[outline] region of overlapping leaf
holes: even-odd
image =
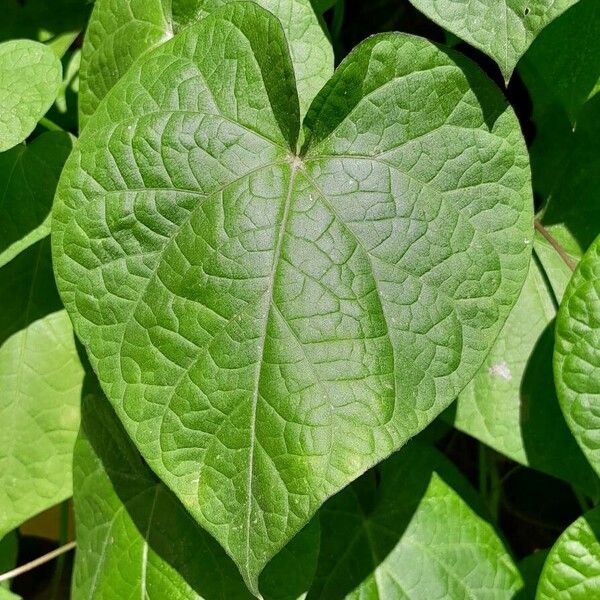
[[[537,35],[553,20],[579,0],[459,0],[410,0],[412,4],[435,22],[493,58],[500,68],[506,80],[510,79],[515,66]]]
[[[554,358],[554,372],[557,391],[565,417],[574,435],[596,472],[600,474],[600,236],[592,245],[582,259],[567,288],[557,316]]]
[[[541,217],[544,224],[570,253],[579,256],[588,248],[600,229],[600,96],[596,93],[600,75],[600,66],[594,46],[599,43],[597,32],[600,28],[600,7],[595,0],[582,0],[567,13],[558,19],[541,34],[522,61],[519,68],[533,101],[536,134],[531,152],[534,187],[546,204]]]
[[[47,238],[29,247],[0,270],[0,294],[3,299],[3,309],[0,319],[0,536],[18,526],[27,519],[70,496],[72,487],[71,467],[72,453],[79,422],[79,401],[82,378],[82,370],[76,350],[69,318],[62,309],[55,287],[50,259],[49,242]]]
[[[185,600],[198,598],[235,600],[252,598],[234,564],[219,545],[195,523],[172,493],[161,483],[144,463],[123,429],[106,399],[94,389],[93,384],[86,388],[82,409],[82,431],[77,441],[74,459],[75,479],[75,507],[78,545],[74,576],[73,599],[96,598],[120,600],[127,597]],[[266,600],[297,600],[308,589],[314,573],[319,545],[319,528],[316,520],[304,530],[265,570],[261,579],[261,590]]]
[[[223,6],[232,0],[190,0],[175,2],[168,0],[134,0],[128,3],[117,0],[97,0],[84,42],[81,72],[81,89],[79,97],[80,123],[82,127],[97,107],[100,101],[140,55],[172,38],[174,34]],[[305,113],[312,100],[333,72],[333,53],[323,27],[319,22],[311,4],[311,0],[254,0],[278,17],[285,31],[289,45],[297,83],[301,113]]]
[[[62,168],[72,148],[73,139],[69,134],[58,132],[48,132],[38,137],[30,145],[20,145],[6,152],[0,153],[0,268],[26,248],[50,234],[50,213],[54,194]]]
[[[572,272],[558,253],[540,235],[535,236],[534,257],[530,264],[529,274],[519,298],[493,348],[475,378],[459,396],[454,421],[455,426],[516,461],[577,484],[594,496],[599,490],[598,481],[566,425],[555,391],[552,372],[552,355],[554,344],[554,321],[560,300]]]
[[[301,154],[296,154],[300,113],[287,44],[276,18],[251,2],[231,3],[141,58],[106,97],[87,126],[61,178],[53,221],[55,259],[60,290],[109,399],[150,466],[234,559],[253,590],[262,567],[306,523],[325,499],[415,435],[452,401],[481,365],[506,317],[527,273],[532,232],[531,197],[527,155],[516,119],[494,86],[471,64],[419,38],[394,33],[371,38],[348,57],[314,103],[305,122],[309,140]]]
[[[0,153],[24,141],[55,100],[62,80],[62,68],[60,62],[51,49],[40,43],[28,40],[14,40],[0,44]]]
[[[560,537],[551,550],[545,563],[538,586],[536,600],[590,600],[596,596],[600,586],[600,507],[585,514],[572,524]]]
[[[377,479],[371,472],[326,503],[321,512],[321,549],[315,582],[308,595],[308,600],[358,599],[369,600],[400,598],[408,600],[443,598],[512,599],[522,584],[517,568],[490,524],[485,521],[469,503],[473,501],[474,493],[446,459],[432,448],[415,444],[409,446],[377,468]]]

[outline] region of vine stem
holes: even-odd
[[[39,125],[43,126],[44,127],[50,131],[59,131],[64,132],[65,130],[61,127],[49,119],[45,117],[42,117],[39,121]]]
[[[76,542],[73,541],[62,546],[36,559],[0,575],[0,583],[14,578],[34,569],[75,548]]]
[[[567,253],[564,249],[559,243],[541,223],[541,222],[536,219],[534,222],[535,228],[551,245],[560,256],[565,263],[571,271],[575,271],[576,267],[576,263]]]

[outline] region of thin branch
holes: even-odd
[[[536,219],[534,223],[536,229],[550,244],[560,256],[565,263],[571,271],[575,271],[577,265],[575,261],[573,260],[559,243],[541,223]]]
[[[20,575],[36,568],[75,548],[76,542],[73,541],[62,546],[57,549],[12,570],[4,573],[0,575],[0,583],[14,578]]]

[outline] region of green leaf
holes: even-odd
[[[125,3],[112,0],[97,0],[84,43],[81,70],[81,89],[79,98],[80,122],[82,128],[102,99],[139,56],[163,43],[185,28],[233,0],[136,0]],[[333,50],[309,0],[254,0],[261,6],[270,11],[279,19],[288,39],[299,94],[301,111],[304,115],[312,100],[333,73]]]
[[[539,82],[550,95],[551,101],[555,102],[565,110],[573,127],[576,123],[581,107],[600,90],[600,62],[598,58],[600,51],[600,6],[596,0],[579,0],[573,7],[546,28],[531,47],[519,68],[538,78]]]
[[[506,81],[509,80],[516,65],[538,34],[552,21],[579,0],[459,0],[410,0],[413,5],[436,23],[485,53],[497,63]]]
[[[15,40],[0,44],[0,80],[2,84],[0,91],[0,152],[4,152],[26,139],[55,100],[62,80],[62,68],[59,60],[50,48],[34,41],[24,40]]]
[[[576,256],[582,255],[595,238],[600,228],[600,205],[597,191],[600,185],[600,96],[595,93],[600,76],[600,67],[594,47],[599,43],[600,8],[595,0],[582,0],[540,35],[520,64],[519,71],[526,84],[533,102],[533,118],[536,134],[531,150],[531,156],[534,188],[546,204],[541,216],[544,225],[569,253]]]
[[[336,598],[371,600],[394,598],[429,600],[433,598],[467,598],[512,599],[521,585],[520,575],[506,549],[491,525],[482,518],[472,506],[474,492],[443,456],[433,448],[416,444],[411,444],[377,468],[379,478],[371,483],[370,473],[326,503],[320,514],[321,526],[321,549],[315,582],[308,595],[308,600]],[[371,492],[365,495],[365,488],[371,487]]]
[[[3,574],[9,571],[15,567],[17,561],[18,551],[18,535],[15,529],[0,539],[0,574]],[[0,600],[19,598],[10,592],[10,581],[5,581],[0,583]]]
[[[59,132],[48,132],[36,138],[31,144],[17,146],[8,151],[0,153],[0,268],[25,249],[50,233],[50,214],[53,198],[61,171],[72,148],[74,138],[67,133]]]
[[[537,600],[590,600],[596,597],[600,586],[600,506],[581,517],[565,530],[551,550],[545,563],[540,580],[536,596]]]
[[[246,599],[251,597],[234,564],[217,543],[195,523],[176,498],[154,475],[142,460],[107,401],[93,386],[87,386],[82,406],[82,430],[76,444],[74,459],[75,486],[74,495],[78,546],[74,575],[73,600],[96,597],[105,600],[133,597],[178,599],[203,598]],[[261,589],[266,600],[294,600],[309,588],[316,564],[319,536],[318,521],[314,521],[266,568],[261,579]]]
[[[79,421],[79,402],[82,374],[69,319],[62,309],[54,284],[48,238],[29,247],[0,270],[0,296],[4,300],[0,317],[0,536],[41,511],[60,502],[71,495],[71,470],[72,452]]]
[[[543,550],[539,550],[523,558],[518,564],[519,570],[523,578],[524,586],[515,597],[515,600],[534,600],[539,579],[545,562],[549,552],[549,548]]]
[[[554,343],[554,322],[559,302],[572,272],[556,251],[540,236],[536,234],[533,257],[527,279],[518,300],[494,346],[478,373],[458,398],[454,426],[521,464],[535,468],[577,485],[594,496],[600,489],[599,482],[573,437],[564,419],[555,391],[551,366]],[[552,289],[551,281],[559,288],[558,292]]]
[[[522,240],[532,237],[532,204],[527,155],[517,120],[495,87],[469,62],[422,39],[398,33],[369,38],[348,57],[314,103],[306,120],[310,138],[302,156],[295,154],[299,110],[287,45],[274,16],[251,2],[229,4],[139,60],[108,95],[90,121],[63,172],[53,214],[54,257],[61,294],[108,397],[148,463],[202,525],[224,545],[253,589],[261,569],[313,515],[323,501],[418,433],[454,399],[482,363],[509,312],[527,273],[530,249]]]
[[[600,413],[597,408],[600,398],[600,237],[598,237],[584,256],[572,278],[566,291],[558,313],[556,325],[556,340],[554,354],[554,377],[560,403],[567,422],[580,446],[596,472],[600,475]]]

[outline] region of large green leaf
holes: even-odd
[[[76,445],[74,460],[75,484],[74,495],[78,545],[74,575],[73,600],[81,598],[100,598],[107,600],[135,597],[156,599],[183,600],[196,598],[237,600],[252,598],[233,562],[213,539],[197,525],[166,486],[160,482],[145,464],[127,436],[107,400],[91,386],[86,389],[82,407],[82,429]],[[266,600],[296,600],[307,590],[314,574],[319,544],[319,528],[316,520],[302,532],[264,571],[260,586]]]
[[[528,159],[516,118],[494,86],[470,63],[422,39],[400,34],[371,37],[348,57],[314,103],[305,123],[310,139],[301,155],[296,154],[299,108],[286,41],[274,16],[251,2],[229,4],[142,58],[115,87],[92,117],[62,174],[53,215],[54,257],[61,293],[108,396],[145,459],[200,523],[224,545],[254,589],[260,569],[303,526],[326,499],[421,430],[454,399],[482,363],[517,296],[527,272],[533,229]]]
[[[72,148],[73,139],[69,134],[60,132],[48,132],[38,137],[29,145],[19,145],[6,152],[0,153],[0,268],[26,248],[46,236],[50,233],[50,212],[55,191],[62,168]]]
[[[532,42],[543,28],[579,0],[410,0],[413,5],[438,24],[488,55],[495,60],[506,80],[510,78],[515,67]]]
[[[0,316],[0,536],[41,511],[71,496],[71,470],[72,452],[79,421],[79,402],[82,374],[69,320],[62,308],[55,288],[50,259],[49,242],[48,237],[29,247],[0,270],[0,295],[3,309]]]
[[[377,468],[378,479],[370,473],[326,503],[320,514],[321,528],[321,549],[315,582],[308,595],[308,600],[336,600],[340,599],[373,600],[385,599],[428,600],[435,598],[512,599],[521,585],[521,578],[515,565],[492,526],[482,518],[472,506],[474,493],[446,459],[433,448],[416,444],[411,444]]]
[[[80,122],[82,128],[96,109],[100,101],[140,55],[172,38],[174,34],[233,0],[133,0],[129,3],[118,0],[97,0],[84,43],[81,70],[81,86],[79,98]],[[333,52],[323,28],[320,24],[309,0],[254,0],[280,19],[288,40],[296,78],[301,112],[305,113],[312,100],[333,73]]]
[[[600,42],[600,6],[596,0],[582,0],[546,29],[535,42],[520,64],[519,71],[527,86],[533,102],[533,115],[536,131],[531,153],[534,188],[545,202],[542,218],[544,224],[572,255],[581,255],[595,238],[600,228],[600,96],[596,93],[600,75],[600,62],[595,48]]]
[[[57,95],[62,79],[62,68],[59,60],[50,48],[40,43],[28,40],[15,40],[0,44],[0,79],[2,83],[0,89],[0,153],[20,143],[32,132],[39,120],[51,106]]]
[[[566,425],[555,391],[552,372],[552,355],[554,344],[554,321],[560,300],[572,272],[556,251],[540,235],[535,236],[534,255],[526,281],[519,298],[493,348],[476,376],[459,396],[454,422],[455,426],[516,461],[576,484],[593,495],[600,491],[598,480]],[[552,281],[559,291],[552,290]]]
[[[594,469],[600,475],[600,268],[600,238],[599,236],[582,259],[567,288],[557,316],[556,329],[556,341],[554,355],[554,376],[559,399],[568,424]]]
[[[536,596],[537,600],[591,600],[597,597],[600,589],[600,506],[581,517],[565,530],[551,550],[545,563],[539,582]]]

